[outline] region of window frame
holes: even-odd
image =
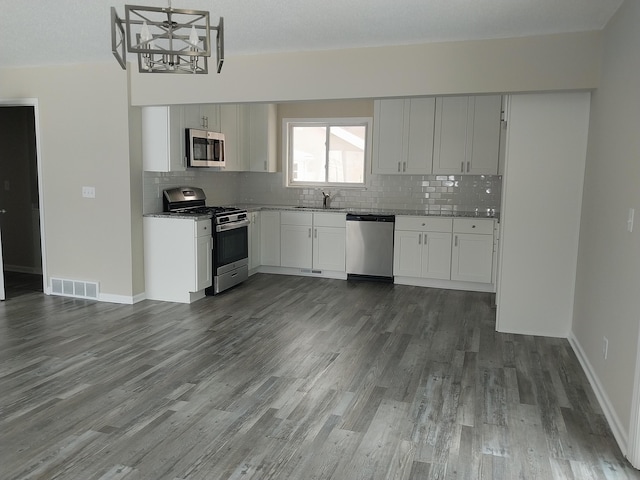
[[[367,187],[369,180],[369,174],[371,165],[371,161],[373,124],[373,117],[343,117],[317,118],[282,118],[282,127],[283,163],[285,171],[285,186],[291,188],[311,188],[328,187],[344,189],[351,188],[361,189]],[[363,170],[363,180],[361,183],[333,182],[323,182],[293,181],[292,177],[293,169],[293,156],[291,155],[293,138],[291,134],[292,128],[302,126],[307,126],[311,127],[316,126],[326,127],[355,126],[365,126],[365,137],[364,159]],[[327,148],[325,158],[325,171],[329,155],[329,151]]]

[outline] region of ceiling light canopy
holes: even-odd
[[[209,12],[196,10],[172,9],[170,0],[168,8],[126,5],[124,21],[118,16],[115,7],[111,7],[111,20],[112,52],[123,69],[126,69],[126,52],[136,54],[138,58],[138,65],[140,73],[185,73],[204,74],[208,73],[208,59],[212,56],[211,32],[215,30],[215,46],[217,61],[217,73],[220,73],[224,59],[224,41],[223,20],[221,16],[217,26],[210,26]]]

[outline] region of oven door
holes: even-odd
[[[248,220],[241,221],[217,226],[214,233],[214,275],[220,275],[238,268],[244,266],[248,265]]]

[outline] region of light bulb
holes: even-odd
[[[191,33],[190,34],[189,39],[189,43],[197,50],[199,47],[199,42],[200,42],[195,26],[192,25]]]
[[[146,21],[144,21],[142,25],[140,33],[140,37],[142,42],[147,42],[152,41],[153,37],[150,32],[149,28]]]

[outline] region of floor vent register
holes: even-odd
[[[90,282],[55,278],[51,278],[51,294],[78,298],[98,300],[98,283],[94,282]]]

